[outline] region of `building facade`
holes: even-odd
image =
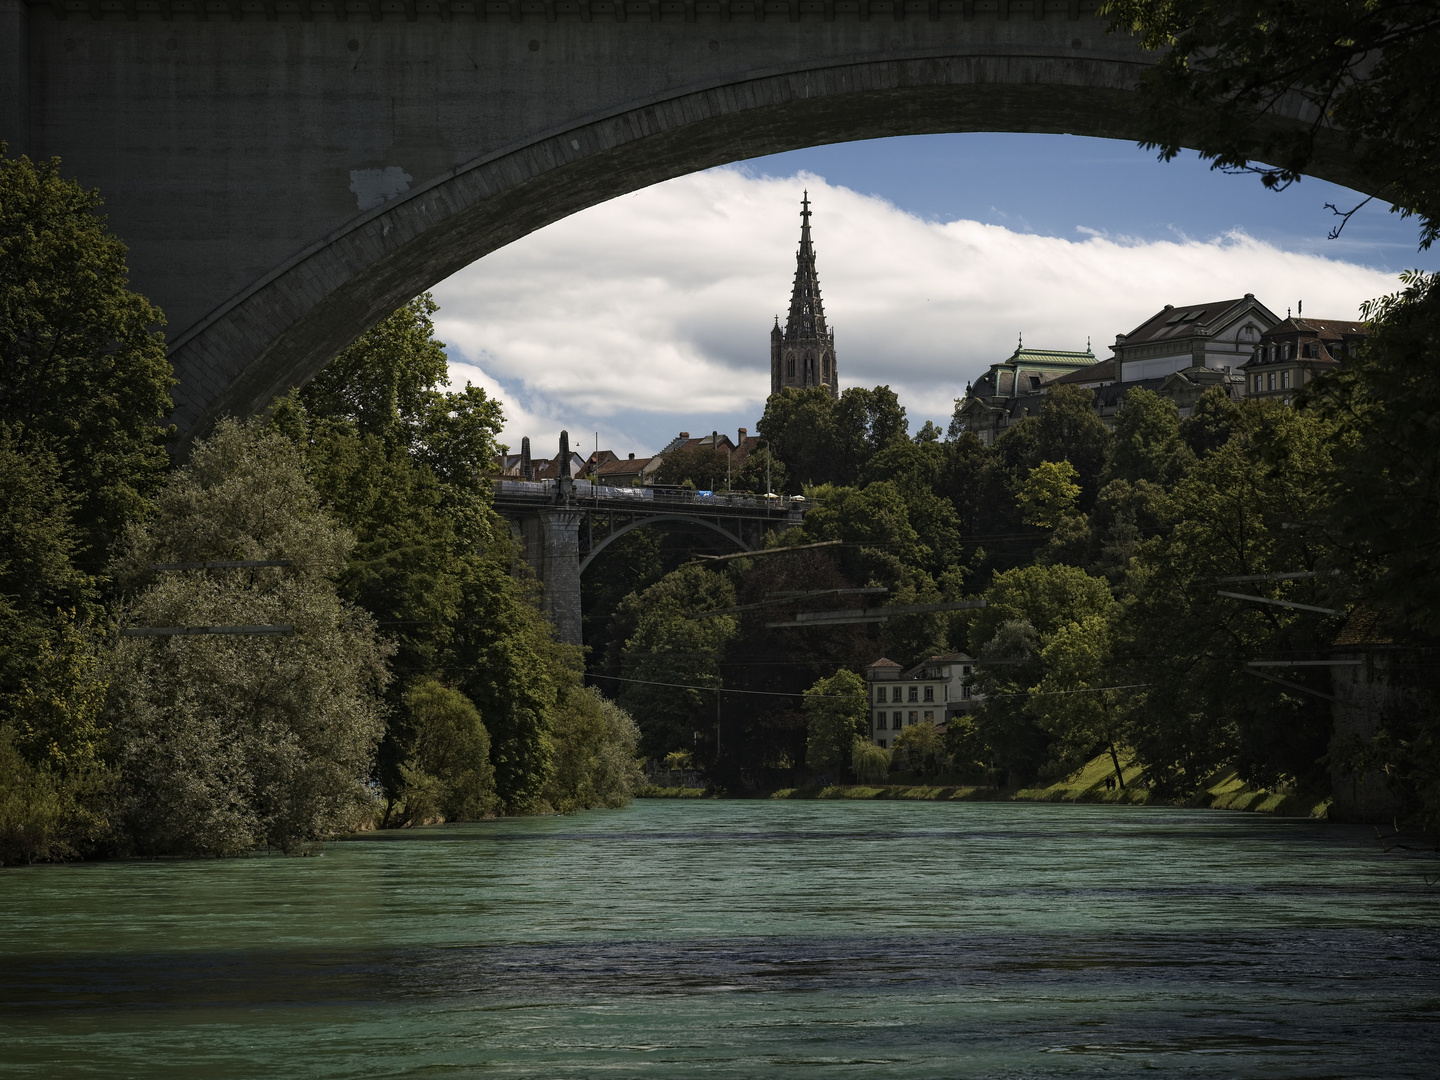
[[[950,719],[971,712],[980,704],[981,698],[969,684],[976,662],[968,655],[957,652],[930,657],[907,671],[898,664],[883,657],[865,668],[867,695],[870,705],[870,726],[872,742],[885,749],[893,745],[894,738],[907,727],[922,722],[933,723],[943,734]]]
[[[967,387],[958,413],[965,430],[973,432],[987,445],[991,444],[1007,427],[1036,412],[1050,387],[1080,372],[1093,369],[1097,362],[1092,350],[1077,351],[1026,349],[1021,343],[1010,357],[992,365],[989,371]]]
[[[838,397],[838,374],[833,331],[826,324],[810,227],[810,211],[807,191],[802,199],[802,228],[791,302],[785,326],[782,331],[777,317],[771,336],[771,395],[789,387],[803,388],[818,386],[825,387],[833,397]]]
[[[1364,343],[1368,328],[1364,322],[1324,319],[1305,319],[1297,316],[1287,318],[1262,334],[1250,360],[1240,368],[1245,381],[1246,398],[1278,400],[1287,405],[1291,404],[1297,391],[1321,373],[1341,367],[1346,360],[1355,356]]]
[[[1248,292],[1242,298],[1180,307],[1168,305],[1127,334],[1117,335],[1115,345],[1116,381],[1124,383],[1164,377],[1193,367],[1234,372],[1251,357],[1262,334],[1280,322],[1279,318]]]

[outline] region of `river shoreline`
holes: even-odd
[[[921,782],[874,785],[830,785],[814,784],[718,796],[706,789],[647,786],[636,791],[636,798],[695,798],[718,797],[752,799],[954,801],[977,802],[1054,802],[1237,810],[1329,821],[1331,801],[1330,797],[1253,789],[1229,769],[1213,776],[1200,794],[1185,801],[1159,797],[1143,785],[1141,770],[1127,766],[1123,771],[1126,787],[1106,787],[1107,780],[1115,776],[1109,755],[1100,755],[1069,776],[1048,786],[1014,789],[940,782]]]

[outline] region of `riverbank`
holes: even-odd
[[[1097,756],[1075,772],[1051,785],[1016,790],[948,783],[905,783],[874,785],[811,785],[760,792],[744,797],[773,799],[1066,802],[1126,805],[1159,805],[1248,811],[1326,820],[1331,800],[1327,797],[1250,789],[1231,769],[1212,776],[1203,791],[1189,800],[1179,800],[1157,797],[1144,783],[1142,770],[1127,763],[1121,770],[1126,787],[1105,787],[1115,774],[1109,754]],[[716,797],[706,789],[647,787],[636,792],[636,798],[695,798]]]

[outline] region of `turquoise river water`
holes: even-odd
[[[1435,864],[1418,856],[1381,852],[1370,830],[1212,811],[983,803],[643,801],[623,810],[378,834],[328,845],[320,857],[105,863],[0,870],[0,1077],[983,1077],[1436,1077],[1440,1071],[1440,889],[1425,883]]]

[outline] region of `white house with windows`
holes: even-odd
[[[873,742],[882,747],[889,747],[897,734],[906,727],[922,721],[933,723],[943,734],[950,718],[970,712],[979,705],[981,698],[970,685],[976,662],[966,654],[957,652],[931,657],[907,671],[898,664],[883,657],[865,668],[867,692],[871,707],[870,723]]]

